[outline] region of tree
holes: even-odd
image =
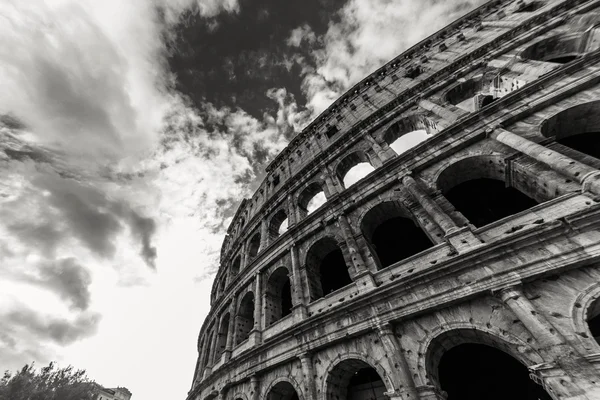
[[[55,363],[51,362],[47,367],[43,367],[40,371],[36,370],[33,363],[30,365],[26,365],[19,371],[13,374],[7,370],[0,382],[0,400],[93,400],[96,396],[96,389],[100,386],[88,379],[84,370],[76,370],[71,366],[63,368],[57,368]]]

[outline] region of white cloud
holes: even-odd
[[[462,0],[454,2],[429,0],[418,1],[412,0],[349,0],[339,12],[339,18],[329,24],[328,30],[322,38],[310,39],[316,44],[313,48],[313,55],[316,66],[314,70],[306,67],[303,88],[308,98],[308,106],[313,110],[315,115],[321,112],[344,92],[374,70],[422,39],[440,29],[478,5],[483,4],[486,0]],[[288,45],[299,46],[304,37],[310,36],[311,31],[309,27],[301,26],[292,31],[288,39]]]

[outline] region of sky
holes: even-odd
[[[53,360],[87,370],[88,376],[107,387],[126,386],[133,392],[133,400],[184,399],[191,385],[197,354],[197,334],[210,307],[209,298],[223,237],[239,202],[252,194],[264,176],[264,168],[289,140],[347,89],[399,53],[485,1],[477,0],[3,0],[0,4],[0,370],[15,370],[30,362],[42,366]]]

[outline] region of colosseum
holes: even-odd
[[[404,52],[352,87],[291,141],[269,165],[265,179],[251,198],[242,200],[225,237],[211,296],[211,309],[199,333],[197,364],[188,400],[476,400],[600,400],[600,139],[600,34],[600,0],[495,0],[483,5]]]

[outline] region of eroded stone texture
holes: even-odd
[[[491,1],[402,54],[356,85],[306,128],[267,168],[267,176],[253,197],[242,201],[222,246],[221,265],[211,294],[212,308],[199,334],[197,366],[188,399],[259,400],[355,400],[370,399],[434,400],[467,398],[464,389],[479,391],[482,382],[495,388],[480,399],[503,393],[510,399],[600,399],[600,158],[600,33],[600,2],[596,1]],[[357,163],[368,162],[374,170],[347,188],[343,178]],[[507,367],[512,382],[495,382],[486,368],[495,362]],[[413,134],[425,139],[410,149],[400,142]],[[488,357],[473,364],[480,352]],[[464,384],[458,371],[472,380]],[[313,201],[324,194],[324,205]]]

